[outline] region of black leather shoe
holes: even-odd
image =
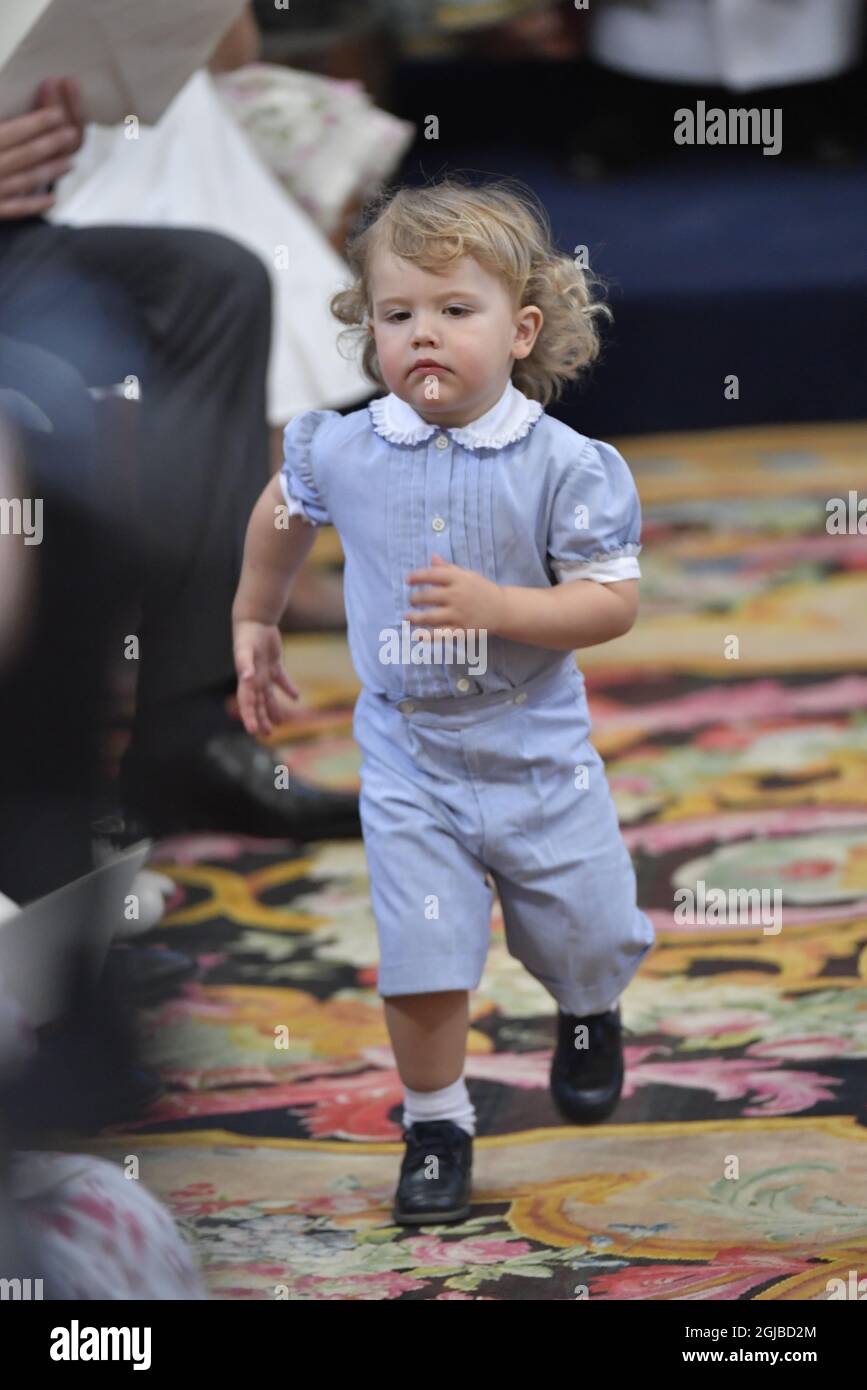
[[[618,1004],[611,1010],[602,1014],[578,1016],[558,1011],[557,1040],[552,1059],[550,1078],[551,1095],[563,1118],[574,1124],[593,1123],[607,1118],[616,1107],[622,1090],[624,1071],[620,1009]],[[586,1025],[588,1031],[586,1048],[576,1048],[576,1027]]]
[[[417,1122],[402,1132],[406,1147],[393,1209],[393,1219],[399,1224],[427,1224],[457,1222],[469,1216],[472,1173],[472,1137],[452,1120]]]
[[[287,788],[275,787],[276,750],[267,749],[243,730],[214,736],[200,749],[165,760],[127,755],[121,770],[121,793],[125,810],[136,816],[149,834],[156,837],[191,831],[223,831],[254,836],[307,840],[355,838],[361,835],[357,793],[323,789],[296,778],[289,767]]]

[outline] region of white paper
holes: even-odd
[[[245,8],[245,0],[3,0],[0,21],[0,119],[8,119],[31,111],[40,82],[46,78],[74,77],[81,88],[85,119],[109,125],[123,122],[130,115],[147,124],[154,124],[193,72],[207,63],[222,37]]]
[[[34,24],[52,0],[8,0],[0,12],[0,68],[19,45],[27,32]]]

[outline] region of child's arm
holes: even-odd
[[[639,580],[632,579],[608,583],[579,579],[559,584],[549,590],[523,587],[499,586],[503,597],[502,618],[494,635],[555,650],[574,650],[601,644],[623,635],[631,629],[636,619],[639,601]]]
[[[407,577],[413,593],[413,607],[404,616],[417,626],[427,628],[450,628],[484,630],[490,635],[555,650],[569,651],[600,644],[626,633],[633,626],[637,614],[639,582],[636,578],[605,584],[596,581],[575,579],[547,588],[498,585],[473,571],[463,569],[434,556],[432,568],[414,572]]]
[[[292,582],[314,543],[316,528],[294,515],[285,530],[276,527],[276,508],[286,506],[279,480],[279,474],[275,474],[260,496],[252,513],[245,538],[242,572],[232,609],[233,624],[248,620],[273,626],[277,624],[286,606]]]
[[[288,527],[278,529],[276,525],[277,509],[286,505],[276,474],[265,488],[254,509],[246,532],[242,571],[232,610],[234,657],[238,679],[238,701],[241,717],[248,733],[268,735],[285,716],[279,697],[280,690],[297,700],[298,694],[283,666],[281,635],[277,624],[286,604],[292,582],[315,541],[315,528],[296,516],[290,517]]]

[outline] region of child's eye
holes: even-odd
[[[408,316],[408,311],[395,311],[386,317],[386,322],[400,322]],[[450,313],[454,310],[461,315],[467,314],[471,311],[464,306],[452,305],[446,307],[445,312]]]

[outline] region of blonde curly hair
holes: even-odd
[[[345,253],[354,284],[332,296],[329,310],[346,327],[338,336],[339,344],[348,338],[355,354],[363,341],[362,366],[369,379],[386,389],[369,323],[372,313],[370,269],[374,252],[382,248],[428,272],[440,273],[466,254],[504,281],[516,309],[533,304],[542,310],[544,321],[530,355],[513,363],[512,381],[519,390],[544,406],[561,395],[564,385],[597,357],[601,348],[596,319],[612,316],[609,307],[594,296],[602,281],[554,246],[547,211],[533,192],[517,180],[495,179],[478,186],[453,175],[423,186],[381,191],[366,203],[361,214],[361,228],[349,239]]]

